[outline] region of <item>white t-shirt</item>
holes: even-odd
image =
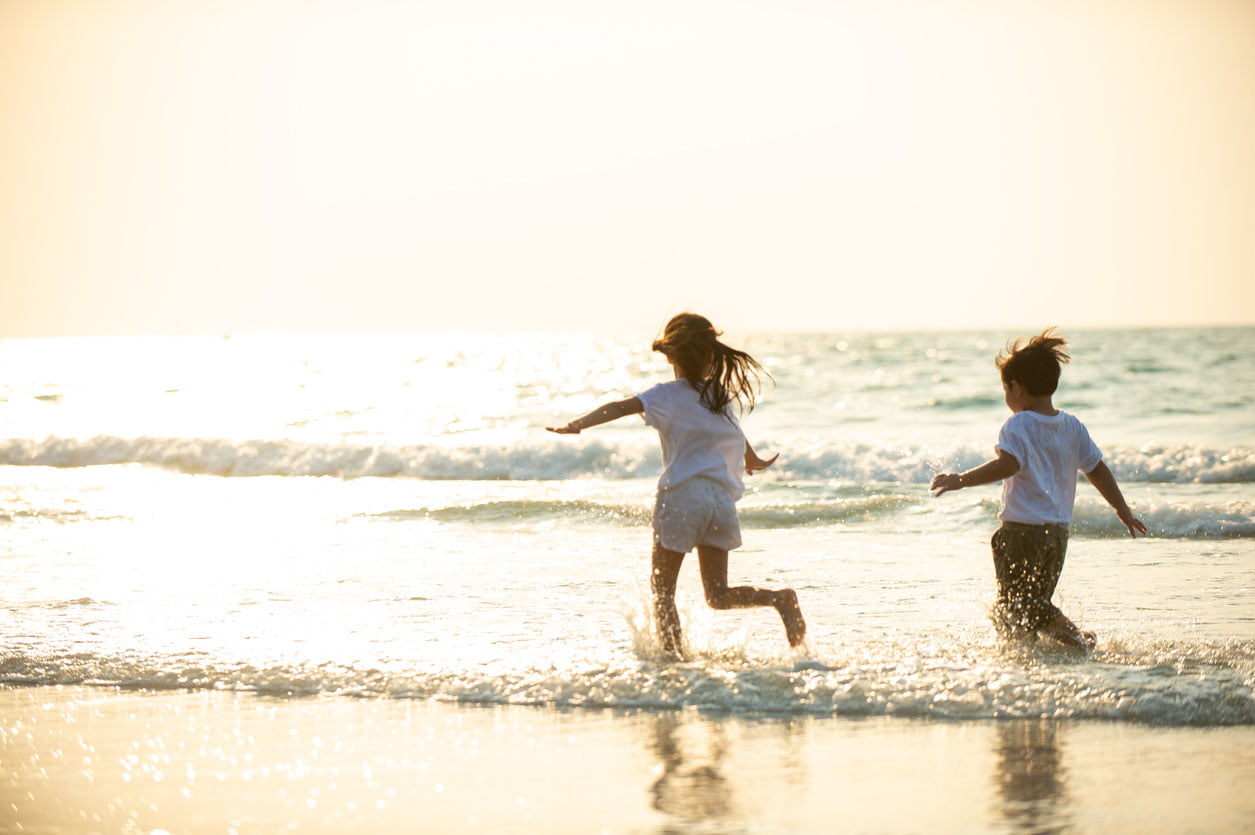
[[[743,494],[742,472],[745,450],[745,438],[737,420],[730,410],[725,410],[727,416],[714,413],[701,403],[698,393],[687,380],[682,379],[656,385],[636,397],[644,404],[644,422],[659,431],[664,469],[659,482],[659,488],[672,487],[696,476],[709,478],[727,487],[736,500]]]
[[[1029,524],[1067,524],[1071,521],[1076,490],[1078,470],[1088,473],[1102,461],[1102,455],[1083,424],[1074,416],[1062,411],[1051,417],[1027,410],[1013,414],[1001,428],[996,448],[1012,454],[1019,463],[1019,471],[1003,481],[1000,520]]]

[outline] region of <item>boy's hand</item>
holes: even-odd
[[[930,484],[930,488],[934,496],[939,496],[947,492],[957,490],[963,487],[961,474],[953,473],[943,473],[935,476]]]
[[[1105,463],[1100,461],[1093,469],[1085,474],[1087,478],[1116,512],[1118,517],[1128,530],[1131,536],[1136,537],[1139,532],[1145,536],[1147,528],[1140,520],[1134,517],[1116,482],[1115,478]]]
[[[546,430],[558,434],[579,434],[581,430],[580,428],[574,425],[574,420],[566,425],[559,427],[546,427]]]
[[[962,473],[944,473],[936,475],[931,482],[930,488],[936,496],[959,489],[984,485],[1010,477],[1019,471],[1020,466],[1018,460],[1006,450],[998,449],[996,457],[987,461],[979,466]]]
[[[1147,535],[1147,528],[1140,520],[1133,516],[1131,509],[1126,506],[1123,510],[1116,512],[1119,518],[1129,531],[1130,535],[1135,539],[1139,532],[1143,535]]]

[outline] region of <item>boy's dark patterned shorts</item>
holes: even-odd
[[[1051,601],[1063,567],[1069,534],[1067,525],[1031,525],[1004,521],[991,540],[998,588],[995,621],[1003,635],[1030,634],[1040,629],[1060,613]]]

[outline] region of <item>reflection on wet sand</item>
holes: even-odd
[[[734,820],[738,818],[731,785],[721,771],[728,748],[727,731],[723,723],[702,721],[682,722],[680,713],[668,712],[656,716],[653,721],[650,747],[657,760],[654,770],[656,777],[651,786],[652,804],[656,810],[686,823]]]
[[[996,770],[993,777],[998,801],[995,814],[1001,816],[1012,832],[1059,833],[1070,830],[1071,822],[1068,812],[1067,771],[1064,767],[1058,735],[1063,728],[1059,722],[1048,720],[1007,721],[998,725],[995,737]]]

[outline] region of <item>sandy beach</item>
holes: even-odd
[[[1047,720],[948,722],[888,718],[794,717],[708,715],[698,711],[621,711],[466,705],[406,699],[276,698],[229,692],[131,692],[99,687],[10,687],[0,691],[0,832],[546,832],[556,833],[707,832],[1244,832],[1255,826],[1255,728],[1158,728],[1125,723]]]
[[[1255,0],[1111,2],[529,2],[0,0],[0,633],[0,835],[379,833],[1031,835],[1255,833],[1255,155]],[[1006,562],[990,546],[1003,521],[1069,526],[1031,606],[1096,637],[1089,648],[1004,628]],[[736,497],[737,538],[722,492],[718,524],[674,542],[653,527],[659,490],[708,476]],[[1021,340],[1049,332],[1065,340],[1032,375],[1002,362]],[[1081,443],[1004,444],[1026,409]],[[678,561],[654,548],[723,547]]]

